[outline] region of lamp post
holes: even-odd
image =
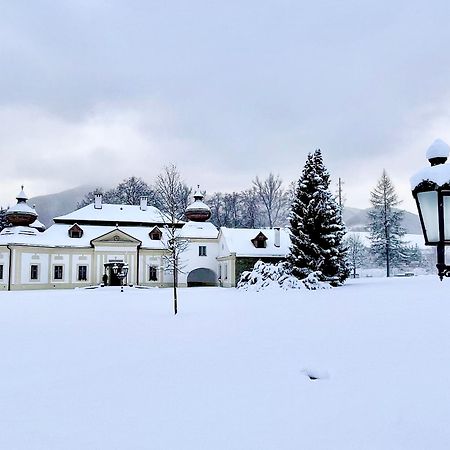
[[[449,154],[450,148],[446,143],[438,139],[430,147],[427,152],[427,158],[432,166],[420,171],[411,178],[411,182],[412,194],[415,199],[419,214],[422,229],[425,241],[425,245],[436,246],[437,250],[437,264],[438,274],[441,280],[445,277],[450,277],[450,266],[446,265],[445,260],[445,246],[450,245],[450,164],[445,164]]]
[[[123,264],[119,271],[119,266],[115,263],[112,268],[115,275],[120,279],[121,283],[121,292],[123,292],[123,282],[124,280],[127,276],[129,268],[128,264]]]

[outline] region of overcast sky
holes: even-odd
[[[85,184],[113,185],[127,176],[138,175],[150,183],[164,164],[176,162],[186,181],[210,191],[232,191],[248,187],[255,175],[279,174],[287,182],[298,178],[308,152],[320,147],[333,180],[342,177],[348,206],[368,207],[369,192],[385,168],[392,178],[405,208],[414,211],[409,188],[409,177],[426,163],[425,150],[437,136],[450,143],[450,1],[285,1],[281,0],[173,1],[21,1],[1,1],[0,26],[0,204],[11,204],[22,182],[31,197]]]

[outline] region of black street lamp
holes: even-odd
[[[446,143],[438,139],[431,146],[427,152],[427,158],[432,166],[420,171],[411,178],[411,182],[412,194],[416,201],[423,233],[426,245],[437,247],[437,263],[436,265],[441,282],[444,276],[450,277],[450,266],[446,265],[445,260],[445,246],[450,245],[450,164],[445,164],[449,154],[450,149]]]
[[[116,262],[112,267],[113,273],[118,277],[121,282],[121,292],[123,292],[123,281],[127,276],[129,269],[128,263],[121,266],[119,271],[119,267]]]

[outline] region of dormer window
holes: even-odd
[[[151,240],[161,240],[162,236],[162,232],[161,231],[158,227],[154,227],[152,231],[150,231],[149,236]]]
[[[76,224],[75,224],[69,229],[68,233],[69,237],[74,238],[81,238],[83,235],[83,230]]]
[[[256,237],[251,240],[251,241],[255,248],[266,248],[267,244],[266,245],[267,238],[261,231]]]

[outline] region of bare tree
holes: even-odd
[[[94,202],[95,194],[102,194],[104,203],[116,204],[139,205],[141,196],[146,196],[151,204],[156,202],[154,190],[141,178],[132,176],[125,179],[115,187],[106,191],[102,188],[98,187],[92,191],[88,192],[82,200],[78,203],[77,207],[80,208]]]
[[[104,203],[115,204],[121,203],[120,202],[117,195],[116,188],[111,189],[105,191],[102,187],[97,187],[92,191],[88,192],[81,201],[76,204],[78,209],[88,205],[95,201],[95,195],[100,194],[102,195]]]
[[[134,205],[139,205],[141,197],[146,196],[152,204],[155,198],[155,193],[145,181],[141,178],[132,176],[128,178],[123,180],[115,189],[115,194],[117,198],[117,203],[123,204]]]
[[[268,224],[271,229],[279,218],[280,213],[285,205],[285,201],[284,192],[282,186],[282,181],[280,177],[270,173],[268,177],[264,180],[262,180],[257,177],[253,180],[253,184],[267,214]]]
[[[352,273],[353,278],[356,278],[358,268],[362,267],[366,261],[368,257],[368,249],[364,245],[362,240],[360,236],[356,234],[350,234],[345,240],[345,244],[347,248],[347,260]]]
[[[230,194],[225,194],[223,198],[224,202],[224,211],[226,219],[226,225],[232,227],[232,228],[239,227],[240,223],[240,197],[238,193],[234,192]]]
[[[260,216],[260,205],[258,196],[254,187],[253,188],[246,190],[241,193],[241,207],[244,212],[242,215],[242,220],[241,225],[246,228],[256,228],[261,225]]]
[[[180,237],[179,232],[180,225],[179,216],[182,206],[182,202],[186,194],[185,185],[182,181],[176,165],[172,164],[164,167],[161,173],[157,176],[155,186],[161,208],[165,215],[165,227],[167,234],[167,242],[166,246],[167,254],[163,256],[167,270],[173,275],[173,296],[174,314],[178,313],[178,298],[177,294],[178,280],[178,275],[182,270],[182,265],[180,262],[180,255],[187,248],[188,242],[184,239]]]
[[[216,192],[208,199],[208,203],[211,209],[211,222],[215,224],[218,227],[224,226],[223,219],[223,212],[222,214],[223,206],[223,197],[221,193]]]

